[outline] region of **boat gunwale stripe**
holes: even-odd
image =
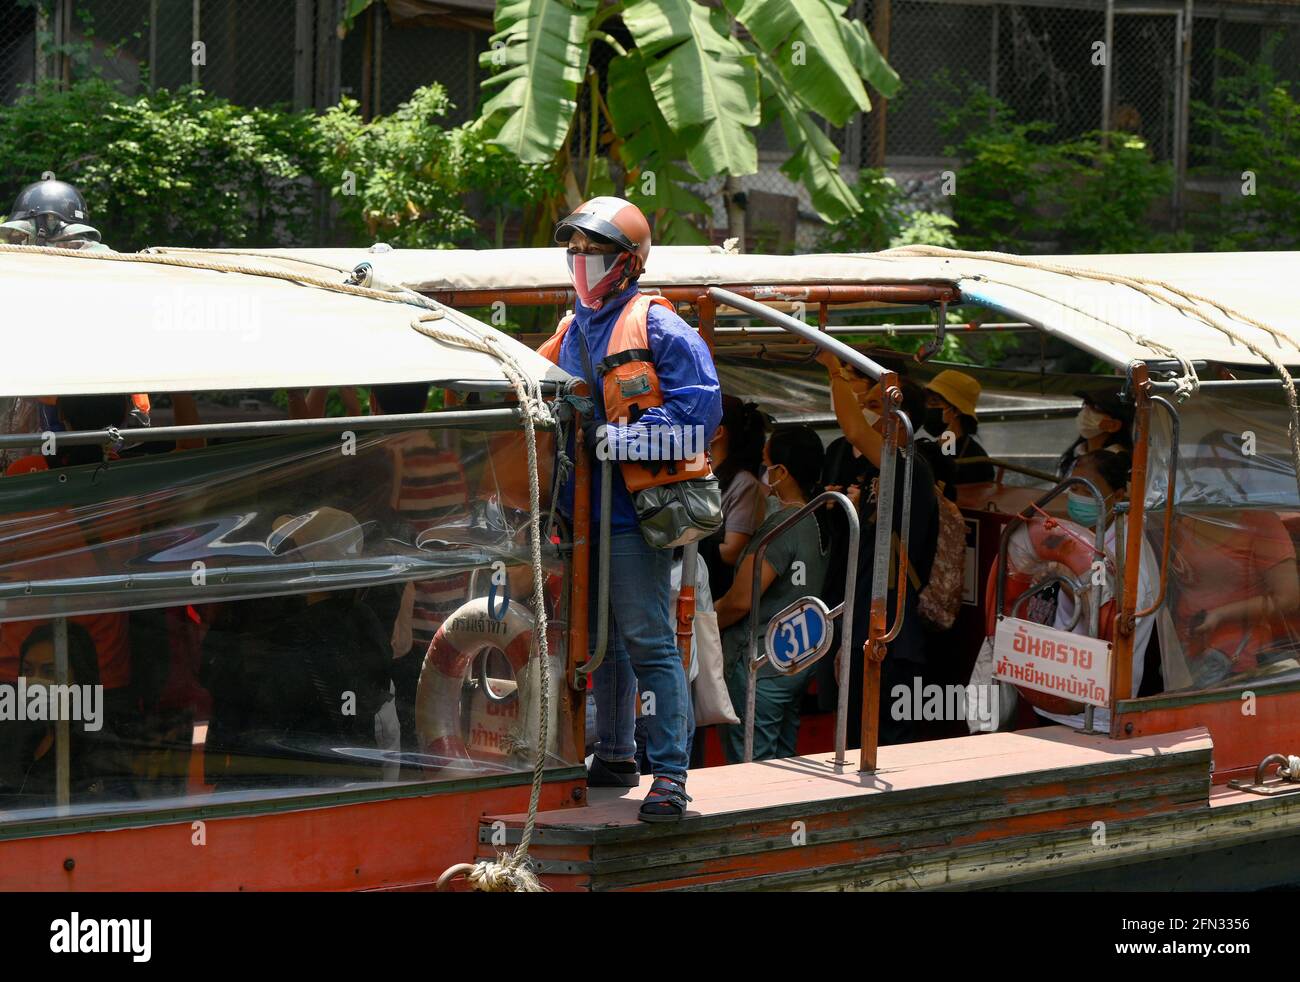
[[[531,784],[532,775],[529,770],[516,773],[493,775],[439,782],[414,782],[376,789],[361,789],[222,803],[180,806],[153,810],[46,818],[0,824],[0,842],[42,837],[149,827],[194,822],[258,816],[432,796],[478,790],[492,790]],[[546,770],[545,783],[560,783],[586,778],[585,766],[574,765]]]

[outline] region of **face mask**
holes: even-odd
[[[1072,521],[1087,527],[1095,527],[1099,517],[1100,510],[1097,501],[1090,496],[1078,495],[1069,492],[1067,496],[1067,511]]]
[[[942,408],[936,407],[926,409],[923,425],[925,431],[936,438],[941,437],[947,428]]]
[[[590,309],[599,309],[610,290],[622,278],[630,253],[606,254],[583,254],[569,252],[566,256],[571,278],[579,300]]]
[[[1105,431],[1102,427],[1102,422],[1108,418],[1090,406],[1085,405],[1077,415],[1076,420],[1079,435],[1086,439],[1093,439],[1102,435]]]

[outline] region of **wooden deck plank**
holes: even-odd
[[[687,788],[694,799],[686,818],[716,818],[731,814],[855,798],[869,799],[887,792],[937,790],[971,782],[1030,783],[1035,775],[1046,775],[1079,768],[1111,770],[1157,768],[1182,754],[1211,751],[1212,742],[1203,728],[1116,742],[1105,736],[1088,736],[1066,727],[1044,727],[1028,731],[993,734],[880,748],[880,769],[874,774],[858,774],[856,752],[849,752],[849,766],[839,773],[828,763],[830,755],[725,766],[692,771]],[[652,780],[646,776],[635,789],[590,789],[588,807],[539,813],[537,828],[578,829],[648,828],[635,816]],[[522,825],[525,814],[491,816],[509,826]]]
[[[650,779],[634,790],[592,790],[589,806],[540,814],[530,853],[544,882],[556,889],[618,890],[804,888],[892,889],[909,886],[971,886],[982,876],[1024,877],[1059,870],[1058,855],[1081,867],[1103,859],[1108,851],[1090,846],[1097,826],[1145,830],[1181,816],[1207,815],[1213,745],[1205,729],[1118,741],[1055,727],[883,748],[879,772],[860,776],[854,759],[839,773],[829,763],[829,755],[706,769],[692,773],[688,786],[695,800],[681,823],[643,824],[635,815]],[[486,816],[479,828],[479,856],[518,841],[524,815]],[[1125,836],[1131,846],[1142,839]]]

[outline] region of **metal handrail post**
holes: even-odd
[[[880,380],[885,423],[884,442],[881,452],[876,500],[876,534],[874,546],[871,602],[867,641],[864,646],[863,687],[861,714],[859,772],[867,772],[876,770],[879,726],[878,712],[881,663],[885,656],[888,610],[888,570],[892,548],[892,527],[896,456],[898,448],[898,429],[901,424],[911,434],[910,422],[901,410],[902,395],[897,374],[889,371]],[[895,636],[902,623],[902,607],[895,625]],[[898,599],[905,604],[905,594]]]
[[[761,595],[761,568],[766,549],[770,542],[828,502],[834,502],[844,509],[849,522],[848,557],[845,585],[845,599],[831,615],[841,618],[841,636],[838,673],[839,691],[837,705],[835,763],[840,766],[846,763],[848,692],[853,610],[856,585],[856,569],[860,530],[858,515],[851,501],[843,493],[826,491],[819,494],[760,537],[752,553],[754,557],[746,666],[748,673],[745,717],[744,762],[751,762],[753,757],[754,717],[757,671],[764,658],[757,655],[758,612]]]
[[[896,612],[894,626],[879,640],[883,645],[893,641],[901,630],[905,613],[906,587],[910,561],[910,528],[915,450],[914,433],[910,419],[900,410],[893,410],[894,414],[899,420],[905,431],[906,439],[905,449],[901,451],[905,454],[904,477],[904,496],[900,518],[899,549],[899,562],[896,581]],[[892,540],[892,512],[889,521]]]
[[[601,462],[601,510],[598,547],[597,632],[595,644],[590,659],[575,669],[575,676],[579,678],[592,674],[602,664],[608,645],[609,597],[610,518],[612,498],[611,488],[612,468],[611,459],[607,456]]]
[[[1150,400],[1152,404],[1161,405],[1169,414],[1171,422],[1171,439],[1167,481],[1163,540],[1157,596],[1150,607],[1134,614],[1134,620],[1154,614],[1163,604],[1167,594],[1168,572],[1171,550],[1172,528],[1180,444],[1180,416],[1175,406],[1168,400],[1160,396],[1152,396]],[[1137,489],[1136,493],[1145,493],[1145,489]]]

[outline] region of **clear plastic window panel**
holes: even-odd
[[[541,699],[534,630],[523,437],[521,433],[435,429],[393,433],[287,437],[220,444],[196,451],[145,454],[104,464],[56,468],[0,479],[0,822],[55,814],[143,808],[530,771]],[[566,567],[552,544],[544,561],[551,676],[549,764],[576,762],[564,689]],[[58,740],[68,741],[68,803],[59,807]],[[66,677],[59,675],[55,618],[67,617]],[[550,467],[543,469],[543,518],[550,506]],[[75,716],[62,727],[48,716]]]
[[[1300,500],[1288,433],[1289,415],[1280,389],[1203,390],[1181,405],[1179,451],[1166,600],[1158,621],[1165,691],[1185,691],[1246,686],[1300,678],[1300,581],[1297,576],[1296,543],[1300,536]],[[1171,429],[1164,410],[1154,407],[1147,491],[1147,536],[1157,556],[1163,544]]]

